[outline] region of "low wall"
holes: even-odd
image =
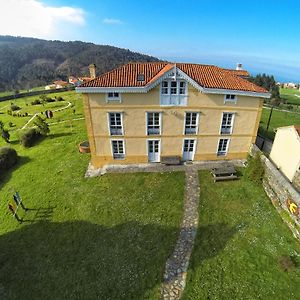
[[[273,204],[283,219],[287,224],[293,232],[294,236],[300,240],[300,214],[297,216],[290,211],[287,204],[287,200],[292,200],[298,207],[300,210],[300,194],[293,186],[289,181],[276,167],[259,149],[256,145],[253,145],[249,153],[253,156],[257,153],[261,154],[261,158],[265,171],[265,177],[263,181],[263,186],[267,194],[271,200]],[[285,218],[286,214],[288,214],[289,218]]]
[[[63,92],[71,90],[75,90],[75,87],[71,87],[73,86],[69,87],[57,89],[44,90],[28,92],[24,93],[14,94],[16,95],[11,95],[0,97],[0,102],[8,100],[15,100],[15,99],[38,95],[56,93]]]

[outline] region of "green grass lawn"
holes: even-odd
[[[85,179],[84,175],[89,159],[89,154],[82,155],[78,151],[77,144],[86,138],[84,119],[74,123],[72,128],[66,123],[51,126],[51,135],[32,148],[24,149],[18,144],[12,143],[21,157],[19,165],[6,175],[1,177],[0,208],[0,299],[159,299],[159,291],[167,258],[172,251],[177,238],[183,209],[184,173],[146,174],[108,174],[102,177]],[[7,203],[11,201],[14,190],[18,190],[24,200],[25,205],[31,209],[23,216],[25,221],[22,225],[18,224],[7,210]]]
[[[280,96],[286,103],[296,105],[300,105],[300,91],[296,89],[289,89],[281,88],[280,91]],[[295,96],[298,95],[299,97]]]
[[[201,190],[199,212],[199,220],[200,224],[197,235],[188,274],[187,284],[183,299],[279,299],[300,299],[300,245],[294,238],[288,228],[283,222],[261,187],[255,185],[243,178],[238,181],[213,183],[211,176],[208,171],[200,172],[200,186]],[[293,256],[297,263],[297,267],[289,272],[283,271],[280,267],[278,261],[284,255]]]
[[[62,108],[67,106],[69,101],[73,105],[67,109],[58,112],[54,112],[54,116],[52,120],[48,119],[47,121],[48,123],[59,122],[65,120],[69,120],[79,118],[83,118],[82,103],[82,96],[74,91],[70,91],[66,92],[56,93],[50,95],[51,98],[62,96],[65,101],[59,101],[46,103],[43,105],[31,105],[32,101],[39,98],[38,96],[34,96],[17,99],[13,101],[12,100],[8,100],[0,103],[0,120],[4,123],[5,127],[11,131],[11,133],[25,125],[27,121],[31,118],[31,116],[23,117],[12,116],[7,114],[7,111],[12,103],[18,105],[21,109],[19,112],[23,114],[26,112],[29,114],[39,113],[40,115],[45,117],[45,111],[51,109],[49,110],[54,110]],[[13,123],[15,127],[8,127],[9,122]],[[30,126],[34,126],[32,122]]]
[[[270,113],[270,109],[268,109],[264,108],[262,113],[259,131],[260,134],[267,137],[271,139],[274,139],[275,134],[274,130],[279,127],[285,126],[296,125],[300,125],[300,114],[295,113],[291,112],[285,112],[274,110],[273,111],[269,128],[268,132],[266,132],[266,128]]]

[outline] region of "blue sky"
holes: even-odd
[[[214,64],[225,67],[233,68],[237,62],[243,63],[244,67],[253,73],[264,72],[275,75],[278,80],[300,82],[300,60],[299,17],[300,5],[299,1],[279,0],[197,0],[150,0],[146,1],[128,0],[93,0],[86,1],[72,0],[6,0],[0,7],[4,8],[10,2],[19,7],[23,14],[26,9],[19,3],[31,3],[32,7],[27,7],[29,16],[37,9],[39,14],[45,14],[43,26],[40,21],[38,31],[34,24],[34,17],[26,17],[33,21],[29,29],[27,24],[17,24],[7,34],[34,36],[48,39],[79,40],[112,45],[152,55],[167,60]],[[1,10],[4,14],[6,10],[0,9],[0,29],[1,27]],[[5,35],[5,27],[0,33]]]

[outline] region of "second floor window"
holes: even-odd
[[[161,133],[161,117],[159,112],[148,112],[147,115],[147,135],[160,135]]]
[[[123,130],[122,117],[122,113],[109,113],[109,121],[110,135],[123,135]]]
[[[219,133],[224,134],[230,134],[232,133],[234,117],[234,113],[230,113],[224,112],[222,116],[221,132]]]
[[[198,128],[198,113],[194,112],[186,112],[185,119],[185,130],[184,132],[186,135],[191,134],[197,134]]]
[[[232,103],[236,103],[237,99],[237,96],[232,94],[226,94],[224,97],[224,101],[225,103],[228,102]]]

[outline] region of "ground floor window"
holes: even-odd
[[[111,142],[112,148],[112,152],[114,160],[115,159],[124,159],[125,157],[124,141],[122,140],[112,140]]]
[[[229,139],[220,139],[219,142],[217,151],[217,155],[220,156],[225,156],[227,154],[229,143]]]

